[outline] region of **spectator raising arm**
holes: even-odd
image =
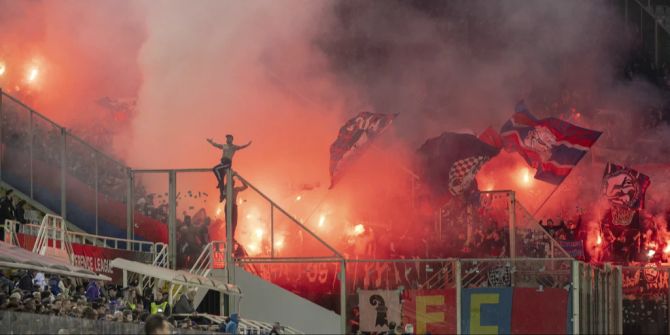
[[[215,147],[221,149],[223,149],[223,145],[215,142],[212,140],[214,139],[208,138],[207,141],[208,142]]]
[[[246,148],[251,145],[252,141],[249,141],[247,144],[239,146],[236,146],[236,149],[239,150]]]

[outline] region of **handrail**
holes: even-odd
[[[28,195],[24,194],[24,193],[3,181],[0,179],[0,187],[6,189],[11,189],[14,195],[30,204],[34,209],[41,213],[47,214],[51,214],[58,215],[52,211],[33,199]],[[83,232],[81,229],[72,223],[65,220],[67,224],[68,230],[70,232]],[[39,224],[36,225],[39,226]]]
[[[553,259],[554,248],[555,248],[562,252],[564,256],[569,256],[569,254],[558,242],[553,236],[546,231],[547,230],[536,222],[538,222],[534,216],[517,200],[514,205],[517,206],[531,218],[531,224],[532,228],[538,228],[544,235],[544,236],[549,238],[551,242],[551,249],[552,247],[551,253]],[[518,226],[517,224],[517,228],[519,228]],[[518,222],[518,217],[517,220]]]
[[[20,246],[19,245],[18,239],[16,233],[16,227],[19,223],[20,222],[14,220],[6,219],[1,229],[3,229],[5,234],[5,240],[7,240],[8,235],[9,237],[9,243],[12,245]]]
[[[176,172],[180,173],[185,172],[211,172],[211,169],[203,168],[182,168],[178,169],[131,169],[132,172],[141,173],[168,173],[173,171]]]
[[[441,283],[445,284],[448,282],[442,277],[448,274],[450,269],[449,265],[456,264],[453,260],[452,262],[448,262],[447,266],[443,266],[422,284],[418,285],[422,289],[434,289],[434,285],[436,285]],[[434,284],[431,283],[436,283],[433,285]]]
[[[43,217],[33,248],[32,252],[40,255],[44,255],[49,247],[66,252],[65,253],[69,262],[73,264],[74,256],[74,252],[70,242],[67,236],[67,230],[64,219],[61,217],[48,214]],[[53,241],[51,247],[49,241]]]
[[[194,274],[200,276],[207,277],[211,270],[213,262],[212,259],[212,248],[215,243],[222,243],[219,241],[212,241],[205,245],[199,256],[191,267],[188,273]],[[171,287],[169,291],[170,297],[172,301],[180,293],[184,286],[185,285],[180,284]],[[224,246],[225,249],[225,243]]]
[[[240,179],[243,183],[249,187],[257,193],[263,198],[271,204],[271,206],[279,210],[283,214],[317,240],[337,256],[340,260],[344,260],[344,256],[334,248],[324,241],[318,236],[313,232],[301,223],[266,195],[257,188],[250,183],[244,178],[237,173],[233,171],[233,175]]]
[[[24,108],[37,115],[38,115],[46,121],[50,123],[55,127],[64,129],[65,128],[61,126],[52,120],[38,112],[34,110],[30,107],[26,105],[22,102],[14,97],[6,93],[6,91],[2,91],[2,95],[6,96],[7,97],[15,103]]]
[[[162,267],[168,267],[169,264],[168,251],[169,250],[166,244],[159,242],[152,246],[152,252],[155,256],[152,265]],[[162,247],[160,251],[156,252],[156,250],[159,246]]]
[[[395,259],[345,259],[346,263],[406,263],[417,262],[421,263],[432,262],[449,262],[459,260],[469,262],[505,261],[519,262],[526,261],[545,261],[549,260],[556,261],[570,261],[575,260],[569,257],[546,259],[547,258],[516,257],[514,258],[417,258]],[[306,262],[306,261],[327,263],[332,262],[341,262],[341,259],[324,257],[320,258],[316,257],[292,257],[280,258],[258,257],[248,257],[246,258],[240,258],[236,261],[243,263],[283,263]]]
[[[166,244],[159,242],[152,246],[152,253],[154,256],[152,263],[153,266],[163,267],[165,268],[169,266],[169,249]],[[140,290],[145,290],[143,289],[155,279],[151,277],[142,276],[139,283]],[[156,251],[160,247],[160,251]]]
[[[148,246],[148,250],[154,250],[157,243],[145,241],[102,236],[86,233],[68,231],[66,233],[70,241],[81,244],[99,246],[108,248],[125,250],[128,248],[119,248],[118,246],[121,242],[131,246],[135,245],[140,247],[138,249],[131,247],[130,250],[144,252],[148,251],[143,251],[145,246]],[[21,232],[31,235],[35,235],[34,232],[36,229],[41,229],[41,225],[27,224],[21,224]],[[58,228],[50,227],[44,228],[49,231],[54,230],[58,230]],[[93,243],[87,242],[87,240],[93,240]],[[114,242],[112,244],[108,243],[110,241]],[[39,238],[39,230],[38,231],[37,235]]]
[[[639,5],[642,10],[643,10],[650,16],[654,19],[655,24],[657,24],[662,29],[666,31],[666,33],[670,34],[670,29],[661,24],[657,21],[658,17],[653,12],[650,7],[650,6],[642,4],[639,0],[632,0],[634,1]]]

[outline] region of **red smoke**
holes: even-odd
[[[261,2],[145,2],[140,4],[114,1],[78,2],[3,2],[0,6],[0,63],[5,65],[5,79],[14,73],[23,81],[35,65],[39,70],[27,100],[38,111],[91,139],[111,132],[115,145],[101,149],[114,152],[135,168],[176,168],[213,167],[221,154],[204,140],[211,137],[221,142],[231,132],[239,143],[254,142],[235,157],[234,168],[311,229],[338,248],[362,255],[370,250],[355,250],[352,241],[394,239],[406,235],[418,236],[431,228],[433,209],[412,202],[407,169],[412,169],[412,153],[425,139],[447,130],[496,128],[511,115],[514,103],[523,96],[541,102],[558,98],[562,85],[597,95],[604,109],[616,107],[596,128],[606,130],[601,142],[618,136],[623,142],[635,136],[608,123],[626,119],[639,96],[653,100],[645,86],[610,86],[612,58],[627,42],[621,40],[610,8],[598,3],[567,1],[532,4],[526,1],[459,3],[469,14],[456,11],[447,18],[435,17],[407,3],[329,3],[297,0],[291,4]],[[401,114],[378,144],[383,152],[369,151],[348,171],[339,186],[328,192],[328,149],[343,121],[363,110]],[[510,189],[531,213],[535,212],[555,187],[532,178],[534,172],[518,155],[503,152],[486,164],[477,177],[480,190]],[[592,213],[589,225],[597,228],[599,187],[604,161],[589,153],[537,215],[542,218],[569,215],[580,208]],[[269,206],[247,191],[241,195],[239,240],[259,253],[268,240]],[[213,218],[219,211],[212,173],[178,176],[179,192],[205,192],[210,197],[181,199],[177,215],[193,214],[202,207]],[[652,175],[648,209],[654,218],[667,208],[666,177]],[[96,102],[103,97],[137,98],[137,114],[106,113]],[[295,244],[290,238],[303,239],[285,222],[278,222],[277,248],[282,252]],[[152,192],[165,192],[165,177],[144,178]],[[467,33],[458,30],[461,17],[471,18]],[[665,232],[659,234],[657,248],[666,249]],[[589,228],[589,241],[597,241],[596,228]],[[211,234],[221,239],[220,224]],[[538,117],[551,112],[534,109]]]

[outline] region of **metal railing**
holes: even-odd
[[[200,276],[207,277],[212,269],[213,267],[213,255],[212,248],[219,248],[221,244],[225,247],[225,242],[214,241],[207,244],[203,249],[203,250],[192,266],[189,271],[192,274]],[[180,294],[184,293],[182,291],[185,285],[172,285],[169,291],[170,299],[174,299]]]
[[[665,3],[657,1],[623,0],[619,0],[618,3],[623,16],[627,24],[634,28],[635,32],[639,34],[642,45],[652,58],[653,63],[657,70],[661,64],[670,62],[670,17],[660,18],[654,14],[655,11],[652,5],[667,6]]]
[[[166,245],[163,243],[157,243],[138,240],[131,240],[127,239],[103,236],[85,233],[69,231],[66,231],[67,238],[70,242],[85,245],[89,245],[107,248],[143,252],[154,252],[154,250],[161,250],[160,246],[157,249],[156,245]],[[21,224],[19,230],[20,233],[33,236],[38,236],[41,225],[27,224]],[[60,228],[48,227],[45,229],[53,234],[60,232]]]
[[[670,292],[668,288],[670,283],[670,269],[667,265],[651,264],[622,267],[617,279],[619,283],[617,304],[621,304],[621,312],[619,321],[622,325],[622,333],[668,333],[670,329],[670,311],[668,307],[670,303]]]
[[[462,333],[461,324],[466,316],[461,314],[463,290],[505,288],[531,289],[539,293],[551,290],[555,295],[565,291],[564,302],[567,307],[564,315],[571,313],[566,321],[569,325],[567,333],[621,333],[622,317],[621,298],[621,268],[608,265],[599,267],[566,258],[538,259],[517,257],[496,259],[423,259],[349,260],[341,261],[335,258],[292,258],[256,259],[252,258],[238,259],[237,263],[261,265],[261,277],[267,280],[301,295],[293,289],[296,285],[305,287],[309,290],[321,290],[334,284],[333,291],[323,294],[336,293],[343,285],[348,296],[356,294],[361,290],[382,290],[408,292],[430,290],[456,290],[454,322],[457,328],[455,332]],[[339,309],[334,300],[330,306],[324,306],[324,300],[312,301],[346,316],[348,322],[354,305],[343,304],[344,310]],[[277,275],[285,272],[291,274],[282,280]],[[310,299],[314,292],[302,296]],[[342,270],[337,265],[343,263],[346,268]],[[328,272],[314,271],[321,268]],[[552,305],[558,302],[546,301]]]
[[[19,242],[16,233],[16,228],[20,223],[17,221],[6,219],[4,223],[2,228],[4,232],[4,242],[9,243],[9,244],[19,246]]]
[[[153,248],[154,251],[153,254],[154,255],[152,263],[153,266],[168,268],[169,266],[169,249],[166,244],[161,243],[157,243]],[[150,277],[144,276],[138,273],[131,273],[128,279],[131,283],[133,280],[137,280],[140,291],[143,291],[145,287],[153,285],[155,282],[154,278]]]
[[[95,320],[62,316],[44,315],[33,313],[26,313],[10,311],[0,311],[0,328],[6,334],[140,334],[144,333],[144,324],[137,322],[130,323],[119,321]],[[176,328],[171,331],[171,334],[211,334],[212,331],[199,330],[195,329],[184,329]]]
[[[516,199],[515,192],[508,190],[499,190],[497,191],[482,191],[480,198],[480,208],[484,210],[478,213],[474,205],[446,203],[435,214],[435,230],[441,241],[445,239],[444,231],[449,231],[448,236],[453,239],[461,232],[465,237],[465,241],[457,241],[471,246],[476,230],[494,229],[501,230],[505,236],[500,237],[507,242],[505,256],[513,258],[518,257],[526,258],[530,257],[541,258],[561,258],[570,256],[561,246]],[[495,222],[495,226],[490,226],[490,222]]]
[[[71,243],[67,237],[67,229],[64,220],[60,217],[47,214],[43,218],[34,243],[32,252],[42,255],[48,254],[51,252],[56,252],[58,257],[64,257],[71,263],[73,263],[74,254]]]
[[[319,242],[323,246],[332,252],[332,256],[342,259],[343,257],[341,253],[304,225],[275,202],[268,196],[262,192],[247,180],[238,174],[234,173],[235,177],[239,178],[242,182],[259,195],[270,205],[270,227],[271,225],[270,234],[271,238],[270,245],[271,250],[270,257],[275,257],[275,226],[274,213],[276,209],[278,211],[290,220],[291,224],[295,225]]]
[[[129,251],[125,245],[137,245],[137,248],[133,247],[131,248],[133,252],[150,253],[153,260],[152,264],[156,266],[167,267],[169,260],[168,247],[163,243],[151,243],[144,241],[137,241],[120,239],[114,243],[108,243],[115,238],[104,237],[68,231],[64,224],[64,221],[60,218],[48,215],[43,218],[43,225],[24,224],[11,220],[7,220],[2,227],[5,233],[5,241],[11,244],[27,248],[31,245],[28,243],[21,245],[22,239],[18,238],[17,233],[35,237],[35,241],[33,244],[33,251],[42,254],[46,253],[48,248],[50,252],[61,250],[61,255],[66,254],[70,263],[73,263],[74,252],[72,247],[72,243],[86,245],[87,241],[95,241],[89,244],[98,247]],[[142,288],[147,284],[147,278],[142,278],[133,274],[127,278],[124,275],[124,283],[136,280],[143,285]],[[19,226],[19,232],[16,231]]]

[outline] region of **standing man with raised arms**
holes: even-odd
[[[227,170],[231,168],[232,164],[232,159],[236,151],[243,149],[249,146],[253,142],[249,141],[247,144],[239,146],[233,143],[233,135],[228,134],[226,137],[226,144],[219,144],[215,142],[210,138],[206,140],[215,147],[222,150],[222,156],[220,164],[216,165],[213,169],[213,171],[217,179],[217,187],[219,188],[220,196],[220,202],[223,202],[225,195],[225,178]]]

